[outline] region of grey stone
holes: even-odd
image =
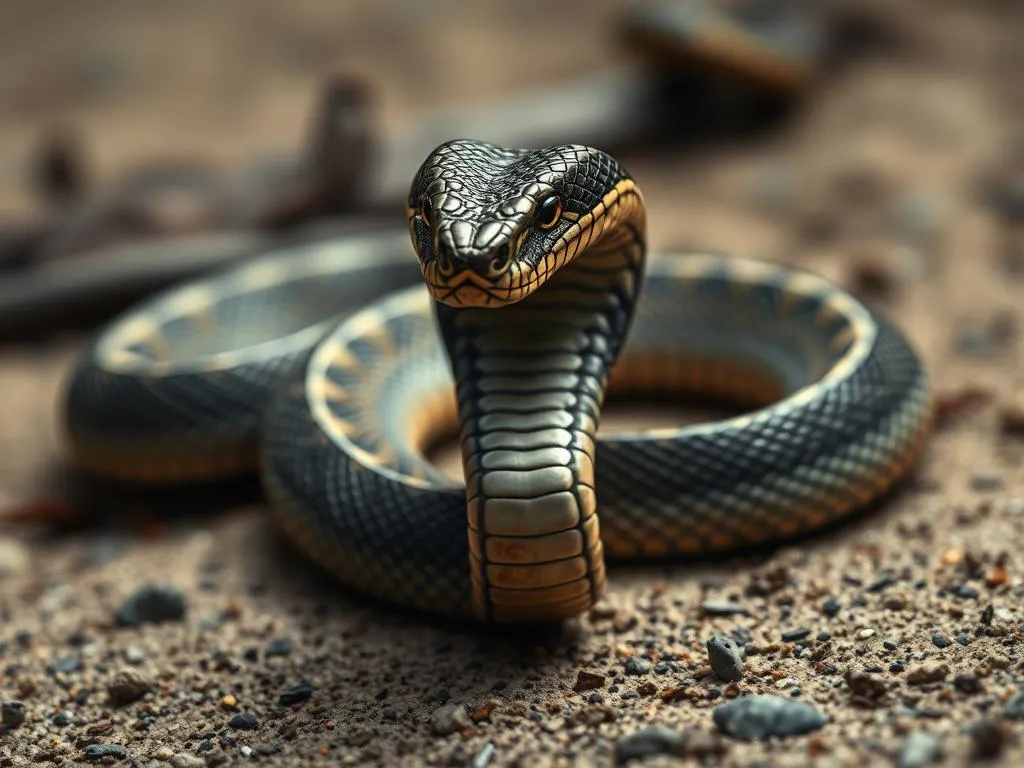
[[[116,614],[117,625],[121,627],[135,627],[145,624],[156,624],[169,621],[180,621],[185,615],[187,608],[186,598],[180,590],[168,585],[147,585],[138,590],[126,599]]]
[[[634,760],[640,760],[653,755],[665,755],[682,756],[686,754],[686,736],[681,732],[661,724],[653,724],[637,732],[617,740],[615,747],[615,757],[617,765],[624,765]]]
[[[447,704],[438,708],[431,714],[429,719],[431,731],[438,736],[446,736],[463,730],[472,726],[472,722],[462,706],[454,704]]]
[[[723,635],[716,635],[709,639],[706,644],[711,668],[718,677],[726,681],[732,682],[739,681],[743,675],[743,656],[742,651],[739,647],[730,637]]]
[[[908,734],[901,742],[896,758],[897,768],[920,768],[936,761],[941,751],[941,744],[938,738],[925,732],[917,731]]]
[[[25,719],[25,707],[22,701],[16,700],[5,700],[0,702],[0,723],[3,727],[12,729],[21,726]]]
[[[735,738],[747,741],[762,739],[773,736],[779,737],[801,735],[820,729],[826,724],[827,720],[817,709],[807,703],[768,694],[754,694],[731,701],[716,708],[713,714],[713,720],[719,731]]]

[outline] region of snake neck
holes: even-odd
[[[646,256],[640,200],[625,204],[620,224],[592,235],[577,257],[528,298],[499,309],[457,308],[437,303],[437,318],[453,367],[461,425],[461,447],[466,490],[473,607],[482,621],[557,621],[580,614],[603,595],[605,569],[596,508],[594,473],[596,432],[608,377],[633,320]]]

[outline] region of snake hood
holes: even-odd
[[[615,159],[600,150],[580,145],[556,145],[533,150],[506,148],[476,140],[459,139],[439,145],[422,163],[411,184],[407,210],[410,232],[427,287],[436,301],[453,306],[497,307],[524,299],[612,230],[628,226],[634,238],[643,238],[644,216],[640,192],[626,170]]]

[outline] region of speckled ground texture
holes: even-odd
[[[1010,140],[1022,127],[1020,11],[1013,3],[937,1],[871,4],[902,38],[888,52],[854,66],[811,97],[783,132],[765,141],[629,163],[648,196],[653,247],[694,244],[813,269],[854,289],[904,327],[932,370],[944,414],[917,473],[903,492],[870,516],[774,553],[716,563],[611,567],[608,605],[550,632],[491,633],[401,613],[342,592],[285,547],[256,502],[212,514],[195,500],[99,508],[96,523],[51,526],[7,525],[0,532],[0,696],[6,729],[0,730],[0,767],[97,762],[124,765],[613,765],[629,753],[629,736],[654,723],[676,730],[648,765],[923,765],[1020,765],[1024,759],[1024,667],[1020,655],[1024,633],[1024,441],[1022,430],[1024,243],[983,194],[990,176],[1008,181],[1014,168]],[[0,32],[0,196],[7,211],[29,210],[20,167],[42,125],[72,119],[90,143],[101,180],[149,154],[193,155],[228,164],[296,143],[320,73],[333,66],[371,74],[381,91],[383,121],[393,126],[433,101],[468,99],[571,75],[602,60],[612,3],[516,3],[503,10],[450,3],[421,5],[396,23],[400,3],[260,3],[74,4],[53,15],[36,3],[6,2]],[[0,501],[6,510],[77,511],[43,503],[66,490],[55,415],[56,395],[79,340],[0,351]],[[746,742],[718,732],[712,713],[726,702],[756,692],[807,703],[824,717],[810,734]],[[116,614],[128,596],[148,584],[170,584],[185,599],[185,615],[159,624],[120,627]],[[745,650],[743,676],[731,683],[710,672],[706,642],[727,634]],[[534,31],[547,23],[572,36],[565,41]],[[739,605],[740,613],[709,614],[722,601]]]

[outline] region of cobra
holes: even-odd
[[[922,449],[930,426],[931,388],[919,356],[896,327],[817,275],[709,253],[647,254],[644,198],[634,178],[611,155],[576,144],[521,151],[470,140],[456,140],[432,151],[414,176],[408,199],[408,230],[347,237],[288,253],[271,254],[242,267],[171,290],[126,313],[104,330],[84,355],[67,388],[65,410],[71,455],[89,471],[132,481],[181,482],[259,471],[277,524],[297,547],[351,588],[406,608],[491,622],[543,622],[569,619],[589,609],[606,591],[606,560],[648,560],[711,555],[777,542],[820,529],[876,502],[908,472]],[[727,398],[744,408],[739,416],[703,423],[603,435],[597,430],[607,393],[641,396],[701,394]],[[459,436],[464,480],[452,480],[428,459],[432,444],[451,434]]]

